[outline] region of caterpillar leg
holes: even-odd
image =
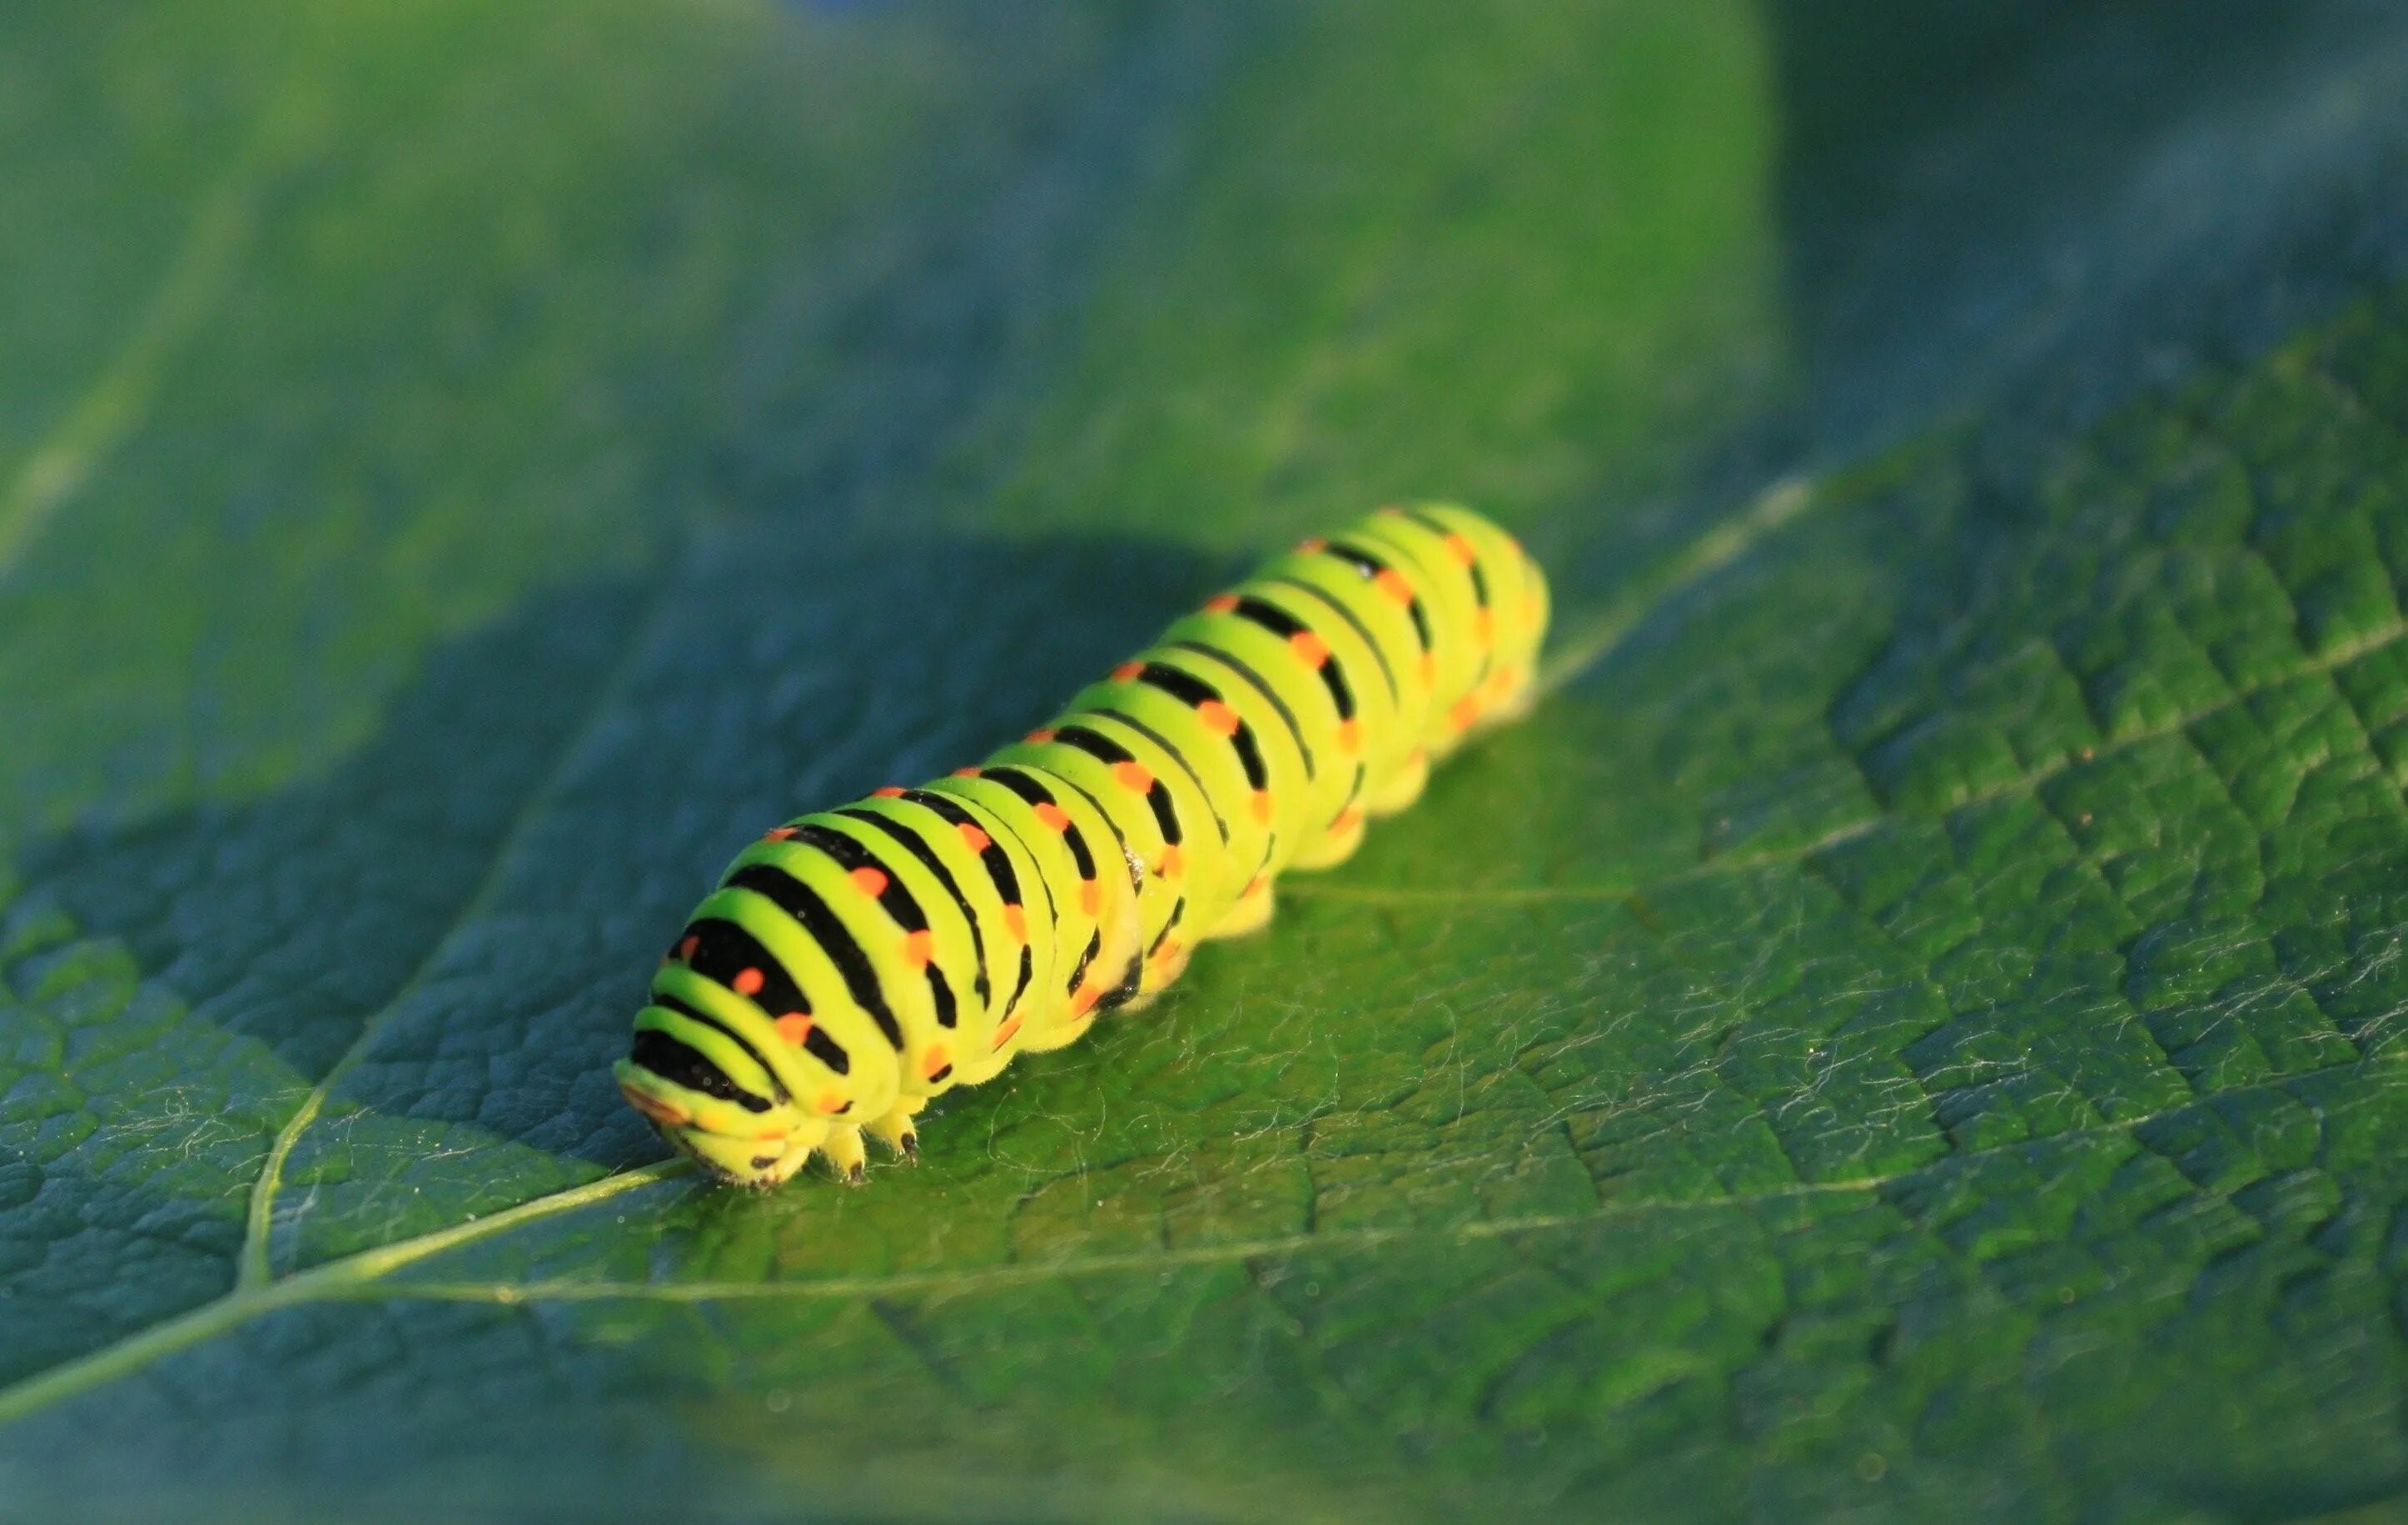
[[[1365,816],[1361,809],[1350,807],[1341,813],[1315,840],[1306,842],[1290,863],[1292,867],[1309,870],[1329,868],[1343,862],[1360,847],[1365,830]]]
[[[1035,1034],[1023,1043],[1021,1051],[1029,1053],[1045,1052],[1067,1046],[1076,1042],[1089,1031],[1097,1014],[1096,1007],[1091,1003],[1075,1015],[1050,1027],[1040,1033]]]
[[[862,1180],[866,1167],[867,1154],[861,1129],[857,1126],[839,1124],[831,1128],[827,1138],[820,1146],[820,1151],[841,1180],[856,1185]]]
[[[1245,935],[1263,928],[1273,916],[1274,890],[1272,881],[1266,876],[1253,884],[1204,935],[1208,938],[1218,939]]]
[[[1508,667],[1500,669],[1492,680],[1482,722],[1484,727],[1506,724],[1523,718],[1535,707],[1537,697],[1535,674],[1527,669]]]
[[[648,1111],[672,1145],[721,1177],[759,1187],[779,1186],[802,1171],[815,1150],[824,1146],[825,1124],[810,1120],[783,1138],[748,1139],[738,1135],[712,1132],[690,1126],[672,1125]]]
[[[1030,1024],[1019,1045],[1025,1052],[1045,1052],[1065,1047],[1083,1037],[1102,1012],[1127,1004],[1125,1000],[1114,1000],[1125,989],[1134,993],[1143,972],[1137,956],[1140,934],[1134,899],[1125,897],[1102,914],[1078,980],[1046,1022]]]
[[[1181,939],[1169,939],[1161,943],[1137,966],[1138,985],[1135,992],[1115,1004],[1111,1009],[1116,1013],[1134,1014],[1142,1012],[1155,1001],[1162,990],[1177,981],[1191,961],[1194,945]]]
[[[1075,1035],[1082,1032],[1104,1006],[1106,1000],[1115,988],[1115,976],[1110,970],[1092,966],[1088,974],[1069,999],[1063,1028]],[[1111,970],[1125,970],[1131,961],[1126,955],[1122,955],[1113,963]],[[1073,1038],[1064,1038],[1063,1043],[1070,1042]],[[1060,1043],[1047,1046],[1061,1046]]]
[[[917,1097],[901,1098],[889,1112],[867,1124],[861,1131],[879,1140],[908,1158],[917,1159],[915,1115],[924,1107],[927,1099]]]
[[[1365,811],[1370,816],[1387,816],[1406,810],[1420,798],[1427,783],[1429,769],[1427,751],[1416,748],[1398,769],[1397,772],[1365,800]]]
[[[1154,1003],[1163,989],[1177,980],[1190,962],[1193,947],[1182,940],[1169,939],[1159,943],[1154,951],[1138,963],[1133,971],[1137,978],[1136,990],[1112,1007],[1116,1013],[1138,1014]]]
[[[1025,1052],[1045,1052],[1065,1047],[1084,1036],[1105,1006],[1105,1000],[1114,991],[1114,976],[1092,960],[1079,985],[1066,996],[1054,1019],[1027,1029],[1019,1046]],[[1123,955],[1112,967],[1115,971],[1128,968],[1131,959]]]

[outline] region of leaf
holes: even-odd
[[[2406,22],[2370,5],[1914,7],[480,7],[424,1],[351,13],[173,5],[115,21],[39,6],[0,21],[0,1494],[10,1513],[538,1512],[1203,1517],[2290,1514],[2388,1500],[2401,1489],[2408,821]],[[643,971],[710,875],[767,818],[975,756],[1280,540],[1409,491],[1456,493],[1513,523],[1555,572],[1563,607],[1544,710],[1462,758],[1345,869],[1287,885],[1271,931],[1211,952],[1164,1004],[942,1104],[919,1167],[759,1196],[708,1189],[672,1167],[607,1080]]]

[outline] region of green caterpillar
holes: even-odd
[[[747,848],[695,912],[655,973],[627,1057],[614,1071],[624,1096],[675,1146],[731,1183],[767,1187],[792,1178],[816,1151],[846,1180],[861,1179],[867,1136],[915,1155],[915,1118],[934,1096],[992,1078],[1017,1055],[1074,1043],[1104,1010],[1138,1007],[1181,974],[1197,941],[1247,933],[1268,921],[1277,874],[1340,863],[1359,845],[1366,818],[1403,810],[1421,794],[1429,767],[1473,731],[1526,711],[1549,602],[1541,570],[1505,531],[1459,507],[1385,508],[1329,540],[1312,540],[1169,627],[1157,644],[1082,692],[1051,725],[947,778],[787,821]]]

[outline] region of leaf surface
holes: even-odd
[[[2401,1485],[2408,785],[2408,23],[2375,5],[1921,7],[1842,25],[1793,4],[1557,7],[485,7],[423,2],[294,22],[275,7],[22,7],[0,27],[0,1501],[194,1513],[465,1510],[1387,1518],[1527,1509],[1670,1517],[2278,1515],[2388,1500]],[[1282,540],[1406,492],[1462,496],[1514,525],[1555,572],[1561,608],[1545,708],[1462,757],[1343,870],[1287,884],[1270,932],[1211,950],[1162,1005],[942,1104],[917,1168],[758,1196],[707,1189],[673,1167],[608,1080],[642,974],[710,876],[768,819],[976,756]]]

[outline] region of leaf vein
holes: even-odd
[[[243,1241],[237,1252],[237,1289],[266,1286],[272,1278],[270,1245],[276,1200],[281,1189],[284,1167],[300,1138],[321,1113],[336,1084],[366,1054],[388,1021],[434,973],[452,939],[492,902],[525,833],[561,786],[568,771],[606,717],[665,617],[683,563],[680,560],[659,578],[582,719],[570,734],[546,775],[526,796],[497,842],[483,876],[449,922],[431,941],[426,953],[399,988],[362,1023],[360,1031],[280,1129],[251,1192]]]

